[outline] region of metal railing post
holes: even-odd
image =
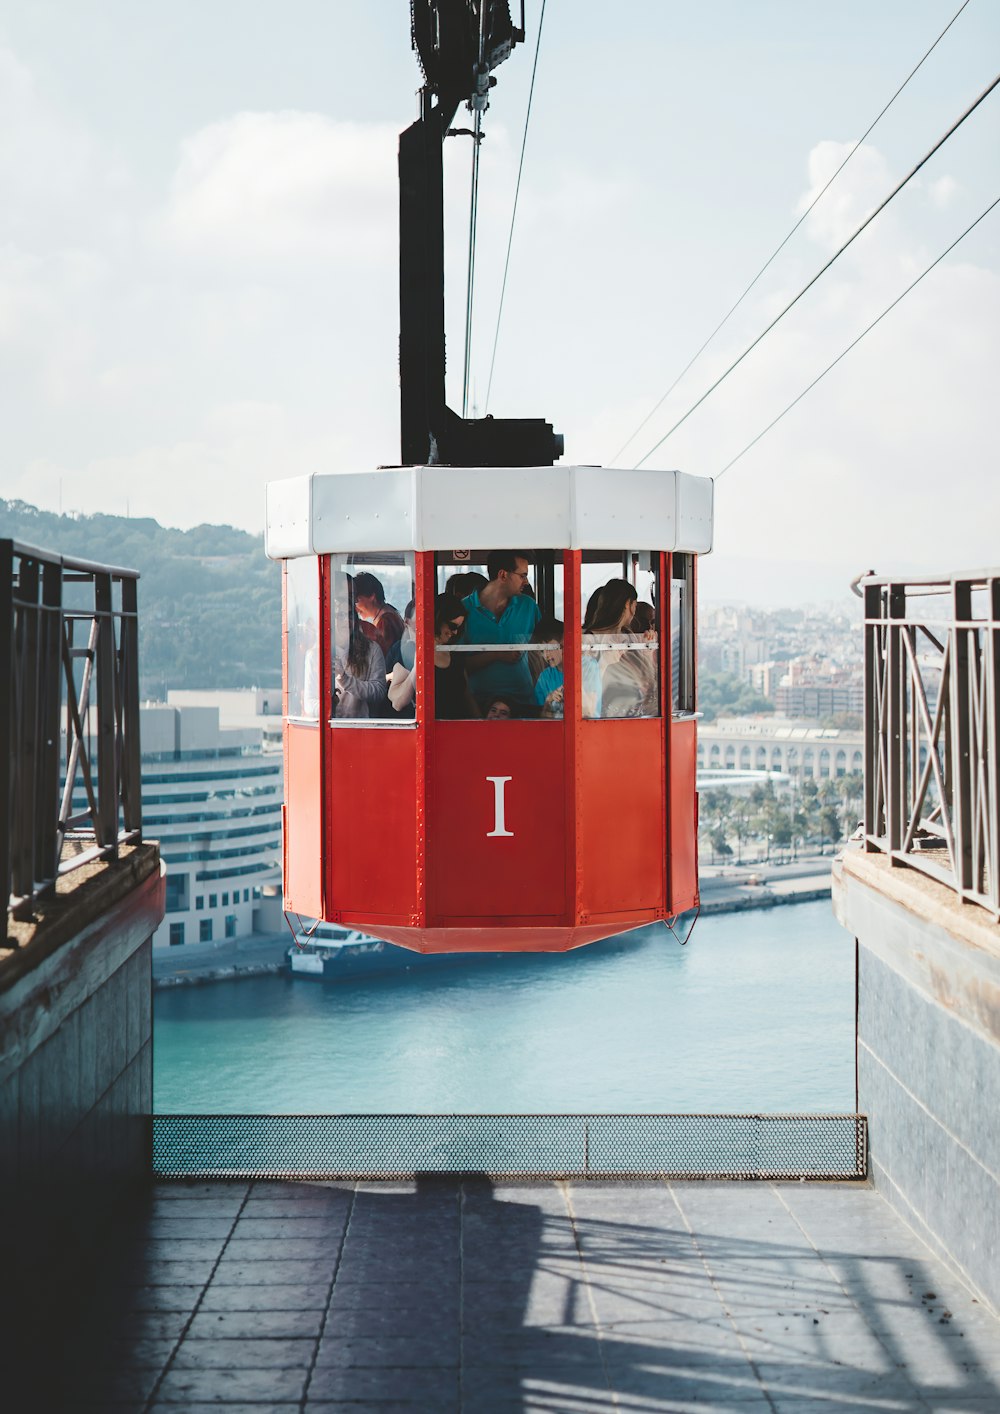
[[[1000,920],[1000,578],[991,578],[988,582],[989,625],[985,635],[984,648],[986,659],[985,669],[987,677],[987,722],[986,726],[988,798],[987,806],[988,836],[986,855],[988,876],[987,883],[990,906]]]
[[[951,699],[953,707],[952,730],[950,746],[953,765],[954,796],[952,803],[952,818],[955,835],[955,862],[959,892],[975,889],[973,849],[972,812],[974,787],[971,757],[971,722],[972,700],[970,677],[973,656],[971,638],[975,630],[961,625],[972,623],[972,591],[969,581],[957,579],[952,582],[952,658]]]
[[[96,681],[97,737],[97,793],[98,815],[97,827],[98,843],[107,848],[112,848],[113,857],[117,857],[118,787],[118,766],[115,747],[115,652],[112,583],[110,573],[97,573],[94,577],[94,603],[97,632],[94,669]]]
[[[32,900],[37,883],[43,882],[40,859],[37,855],[35,790],[39,760],[38,681],[38,630],[40,577],[38,560],[22,554],[19,561],[16,589],[14,595],[14,645],[16,657],[14,673],[14,718],[15,734],[14,797],[12,822],[13,893],[20,900]],[[21,903],[17,913],[30,913],[30,904]]]
[[[138,586],[135,578],[121,580],[121,629],[120,633],[119,674],[121,701],[121,730],[122,734],[121,777],[123,825],[126,832],[141,831],[141,759],[138,658]]]
[[[866,852],[877,848],[873,840],[883,834],[884,823],[879,817],[879,795],[881,739],[879,717],[879,699],[880,685],[884,680],[882,590],[879,585],[867,585],[864,590],[864,829]]]
[[[906,684],[904,669],[904,651],[901,638],[906,610],[906,590],[904,585],[890,584],[888,588],[887,659],[886,687],[887,697],[885,708],[887,727],[886,832],[891,860],[901,848],[905,825],[905,706]]]
[[[35,797],[36,827],[36,857],[42,866],[38,878],[54,881],[58,873],[60,844],[58,823],[59,811],[59,782],[61,751],[60,720],[62,668],[61,651],[62,627],[62,564],[55,561],[42,564],[41,602],[39,632],[39,709],[40,749]]]
[[[11,865],[12,799],[14,746],[13,713],[13,543],[9,540],[0,540],[0,811],[0,886],[3,890],[6,913],[11,893]],[[4,937],[8,933],[5,920]]]

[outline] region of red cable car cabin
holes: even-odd
[[[712,482],[677,472],[553,466],[479,469],[420,466],[347,474],[319,474],[270,484],[267,505],[267,554],[283,561],[285,760],[284,889],[286,911],[353,926],[419,952],[565,950],[691,909],[698,903],[695,675],[695,557],[712,549]],[[476,706],[443,720],[444,685],[436,692],[435,598],[456,574],[487,573],[487,556],[498,549],[522,553],[537,612],[515,603],[511,622],[519,633],[539,615],[543,642],[503,641],[508,615],[497,619],[471,599],[464,632],[450,652],[465,664]],[[586,605],[601,586],[624,578],[654,611],[645,637],[604,624],[599,631],[583,632]],[[379,658],[366,647],[394,617],[379,612],[378,591],[402,614],[414,602],[404,637]],[[559,643],[551,619],[562,620],[562,702],[527,700],[539,668],[554,667],[543,687],[558,683]],[[381,680],[392,674],[395,698],[412,696],[399,716],[386,700]],[[486,714],[495,697],[506,698],[502,720]],[[481,656],[505,651],[507,665]]]

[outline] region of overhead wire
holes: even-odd
[[[806,284],[729,366],[654,445],[634,464],[640,466],[672,436],[795,306],[850,246],[951,137],[1000,83],[999,73],[913,167],[854,231]]]
[[[499,334],[510,262],[513,236],[531,112],[545,12],[546,0],[542,0],[539,18],[536,45],[528,98],[520,156],[504,268],[484,409],[484,416],[488,411],[497,351]]]
[[[759,433],[717,473],[714,479],[718,480],[771,430],[850,352],[984,219],[1000,202],[999,196],[915,279],[815,378]]]
[[[613,465],[652,418],[727,323],[774,261],[795,234],[836,179],[957,20],[971,0],[963,0],[962,4],[865,131],[852,147],[833,173],[734,303],[662,395],[610,460]]]
[[[482,138],[482,97],[478,85],[474,101],[473,145],[470,202],[469,248],[468,253],[462,412],[463,419],[469,416],[470,371],[474,293],[476,234],[477,227],[479,166],[480,149]],[[485,50],[485,32],[486,4],[481,1],[479,15],[479,31],[477,85],[481,80]]]

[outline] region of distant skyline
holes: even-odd
[[[208,520],[261,531],[265,481],[310,470],[346,470],[398,458],[395,152],[419,82],[406,1],[300,0],[290,16],[256,0],[153,3],[0,0],[0,494],[52,509],[146,515],[182,528]],[[711,0],[697,7],[632,0],[611,12],[595,0],[548,0],[490,411],[547,418],[565,435],[567,461],[608,462],[740,294],[815,193],[958,8],[960,1],[803,6],[791,0]],[[716,487],[716,554],[703,561],[703,595],[765,604],[839,599],[856,573],[977,568],[999,562],[1000,494],[992,413],[1000,354],[1000,211],[992,215]],[[665,444],[650,463],[714,476],[1000,193],[998,90],[740,369]],[[995,75],[1000,6],[973,0],[719,337],[617,464],[630,465],[672,425]],[[528,0],[528,40],[498,72],[483,151],[473,372],[477,402],[484,398],[540,4]],[[450,394],[459,404],[469,147],[459,138],[448,144]]]

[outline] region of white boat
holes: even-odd
[[[419,968],[497,956],[493,954],[422,954],[390,943],[346,926],[322,922],[309,927],[302,927],[293,932],[294,941],[286,954],[289,974],[327,981],[340,981],[386,973],[400,973]]]

